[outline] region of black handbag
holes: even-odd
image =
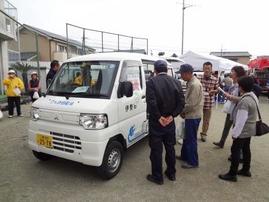
[[[261,119],[260,120],[256,122],[256,136],[261,136],[266,134],[269,133],[269,128],[267,124],[263,123]]]
[[[249,95],[254,101],[255,101],[258,113],[258,117],[259,119],[260,120],[256,121],[256,135],[254,136],[261,136],[266,134],[269,133],[269,126],[263,122],[262,121],[261,115],[260,112],[258,105],[256,101],[253,97]]]

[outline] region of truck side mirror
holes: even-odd
[[[125,82],[120,82],[118,92],[118,98],[120,98],[124,96],[128,97],[132,97],[133,95],[133,86],[131,82],[129,81],[123,81]]]

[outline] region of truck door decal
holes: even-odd
[[[143,133],[136,133],[136,129],[134,124],[129,130],[128,135],[128,142],[132,142],[141,136],[145,134]]]

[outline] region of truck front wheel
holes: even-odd
[[[108,144],[108,145],[105,152],[102,164],[99,168],[98,166],[98,173],[102,178],[107,180],[112,178],[116,175],[117,175],[120,170],[122,164],[123,156],[123,148],[122,144],[117,141],[113,141]]]
[[[32,151],[34,156],[41,161],[47,161],[51,159],[52,157],[52,156],[47,154],[35,151]]]

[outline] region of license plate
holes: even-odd
[[[37,144],[43,146],[47,148],[51,148],[53,147],[52,142],[52,138],[51,136],[47,136],[42,134],[37,134],[36,136],[36,140]]]

